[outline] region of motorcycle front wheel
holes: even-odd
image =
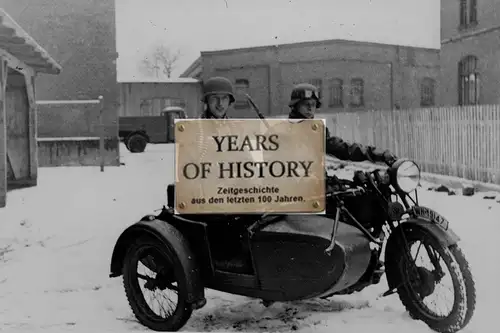
[[[402,303],[413,319],[422,320],[434,331],[445,333],[453,333],[462,329],[468,324],[474,313],[476,300],[475,284],[467,261],[462,251],[456,244],[448,247],[443,246],[434,236],[419,228],[415,228],[405,233],[406,242],[402,242],[399,253],[391,255],[392,265],[396,264],[402,282],[398,288],[398,294]],[[427,302],[436,290],[436,285],[447,277],[451,279],[453,299],[450,309],[447,313],[439,313],[431,309]],[[431,269],[416,264],[413,253],[415,248],[419,250],[425,249],[431,262]],[[443,273],[443,268],[447,269],[448,273]]]

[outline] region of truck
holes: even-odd
[[[118,81],[120,93],[119,124],[119,137],[129,151],[133,153],[142,153],[148,144],[174,143],[174,121],[178,118],[195,118],[199,116],[203,107],[201,81],[193,78],[176,78],[163,80],[153,79],[134,81]]]
[[[148,143],[171,143],[175,142],[174,133],[174,125],[175,119],[183,119],[187,118],[185,110],[181,107],[175,106],[169,106],[162,111],[159,116],[143,116],[121,117],[119,119],[119,135],[120,139],[125,145],[128,150],[133,153],[140,153],[144,151]]]

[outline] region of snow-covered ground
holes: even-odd
[[[122,230],[142,216],[162,206],[166,199],[166,185],[173,180],[173,145],[150,145],[144,154],[130,155],[122,145],[124,167],[106,168],[102,174],[98,167],[42,168],[39,172],[39,185],[34,188],[8,192],[8,207],[0,210],[0,331],[13,332],[24,331],[129,332],[146,330],[134,318],[125,299],[121,278],[108,279],[110,257],[115,241]],[[387,290],[387,283],[383,279],[379,285],[370,287],[358,294],[319,301],[315,300],[290,303],[278,303],[266,309],[256,300],[213,291],[207,291],[208,305],[195,313],[184,329],[190,331],[233,331],[262,332],[295,330],[305,332],[350,332],[373,331],[414,333],[431,331],[425,324],[410,319],[396,295],[376,300],[377,295]],[[500,268],[498,237],[500,233],[500,204],[477,195],[473,197],[454,196],[421,190],[421,201],[448,217],[454,229],[462,238],[461,244],[471,264],[478,288],[478,303],[475,317],[463,332],[476,333],[490,332],[496,326],[496,307],[500,294],[499,282]]]

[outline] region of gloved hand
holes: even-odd
[[[387,150],[384,154],[384,161],[390,168],[398,159],[395,155],[388,151]]]

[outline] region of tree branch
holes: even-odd
[[[143,73],[149,76],[154,76],[159,79],[160,74],[160,70],[169,79],[177,63],[181,56],[180,50],[176,50],[175,52],[172,52],[171,49],[164,45],[159,45],[153,51],[151,55],[147,56],[142,60],[141,64],[143,68]]]

